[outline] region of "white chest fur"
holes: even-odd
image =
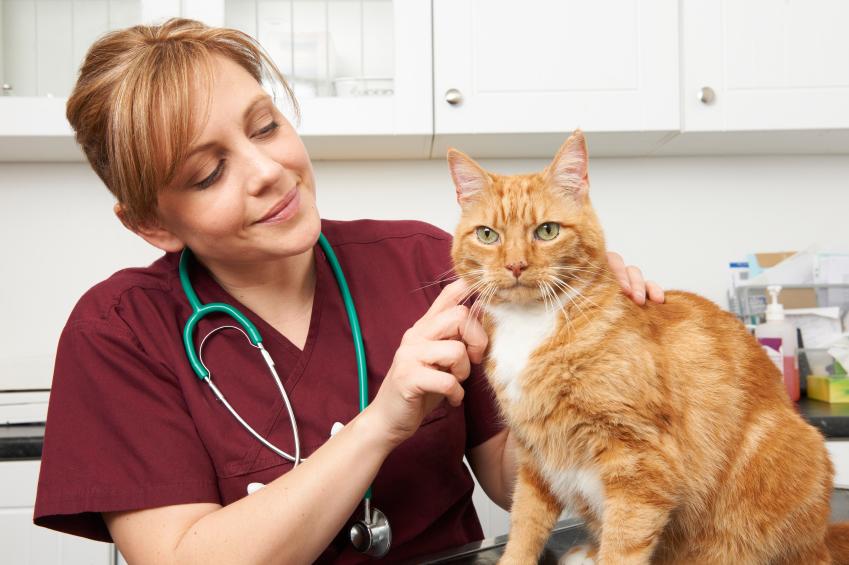
[[[504,386],[509,399],[515,402],[521,397],[521,377],[533,352],[553,333],[559,310],[546,308],[540,305],[527,306],[508,304],[489,306],[488,311],[493,317],[495,324],[490,346],[489,356],[494,363],[494,372],[492,376],[496,381]]]
[[[591,511],[598,517],[602,517],[604,501],[604,489],[597,472],[589,469],[580,469],[558,470],[543,466],[542,473],[550,488],[552,493],[560,500],[566,510],[571,513],[575,510],[573,506],[575,497],[580,495],[589,506]]]

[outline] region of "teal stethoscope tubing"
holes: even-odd
[[[183,329],[183,342],[190,365],[198,377],[209,384],[219,398],[245,427],[266,446],[297,464],[300,460],[296,426],[289,402],[275,369],[273,362],[262,344],[261,334],[252,322],[234,306],[220,302],[216,303],[202,304],[192,286],[188,272],[188,263],[192,255],[190,249],[184,248],[179,263],[179,276],[182,288],[192,308],[192,312]],[[212,382],[209,371],[203,363],[194,345],[194,335],[198,322],[204,317],[214,313],[221,313],[233,318],[245,332],[251,344],[259,349],[278,385],[292,416],[293,432],[296,438],[296,454],[294,458],[285,454],[256,433],[230,406]],[[358,376],[359,410],[363,411],[368,403],[368,388],[365,352],[361,330],[355,306],[345,277],[336,255],[324,235],[320,233],[318,242],[329,262],[341,294],[353,337]],[[367,503],[371,498],[371,487],[369,487],[364,497]]]

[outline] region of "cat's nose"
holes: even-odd
[[[528,266],[526,262],[522,261],[511,263],[505,266],[506,269],[512,272],[514,276],[518,279],[522,272],[527,269]]]

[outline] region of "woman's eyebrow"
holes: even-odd
[[[254,98],[248,105],[243,113],[242,121],[246,121],[255,108],[262,103],[270,100],[270,96],[266,93],[261,93]],[[186,157],[186,160],[190,158],[197,153],[205,151],[219,143],[216,141],[211,141],[192,148],[188,153]]]
[[[243,116],[243,121],[246,121],[250,115],[259,104],[265,101],[270,101],[270,96],[266,93],[261,93],[254,98],[244,111]]]

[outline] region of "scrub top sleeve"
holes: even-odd
[[[68,323],[60,339],[48,411],[34,519],[37,525],[98,540],[112,541],[99,512],[139,509],[186,503],[209,502],[220,503],[214,467],[199,437],[185,402],[179,382],[170,369],[143,350],[129,329],[119,323],[99,321]]]

